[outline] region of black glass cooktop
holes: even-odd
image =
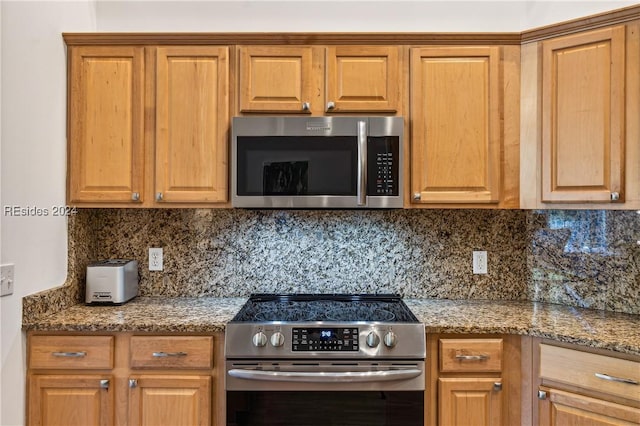
[[[313,322],[317,321],[330,322],[354,322],[358,321],[375,322],[391,322],[418,323],[417,319],[398,295],[390,294],[368,295],[333,294],[253,294],[231,322]]]

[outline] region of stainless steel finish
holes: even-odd
[[[378,346],[380,342],[380,338],[379,337],[376,333],[372,331],[367,335],[366,340],[367,347],[374,348]]]
[[[100,380],[100,388],[105,389],[109,389],[110,383],[111,382],[107,379],[104,379]]]
[[[285,342],[285,338],[283,334],[280,332],[275,332],[275,333],[271,335],[270,341],[272,346],[277,347],[283,346]]]
[[[254,323],[228,323],[225,332],[225,355],[228,360],[276,358],[283,359],[299,359],[303,358],[316,360],[330,358],[337,358],[350,360],[375,357],[388,360],[425,359],[426,354],[425,329],[423,324],[417,323],[376,323],[348,322],[331,323],[321,322],[278,323],[260,322]],[[292,336],[292,328],[301,328],[319,327],[346,328],[358,328],[358,335],[359,345],[357,351],[326,352],[321,351],[295,352],[291,348]],[[388,332],[392,328],[397,340],[396,346],[391,348],[379,343],[374,347],[367,346],[367,338],[370,333],[375,333],[378,337]],[[282,333],[285,339],[283,347],[276,347],[266,344],[274,333]],[[263,346],[255,346],[256,340],[263,342]],[[265,337],[255,337],[261,334]]]
[[[268,340],[266,334],[261,331],[259,331],[252,337],[252,342],[255,347],[264,347],[267,343]]]
[[[335,102],[331,101],[330,100],[327,104],[327,110],[333,110],[335,107]]]
[[[153,351],[152,356],[157,358],[174,357],[184,357],[188,355],[188,353],[180,351],[181,352],[154,352]]]
[[[454,358],[460,361],[474,361],[487,360],[491,357],[485,354],[471,355],[456,354]]]
[[[157,192],[156,195],[156,201],[161,202],[159,201],[163,201],[163,193],[161,192]]]
[[[414,193],[413,197],[414,201],[420,201],[421,199],[421,194],[417,192],[415,193]]]
[[[500,382],[495,382],[493,386],[493,390],[496,391],[501,391],[502,389],[502,383]]]
[[[139,273],[137,260],[123,259],[113,259],[103,261],[93,262],[88,265],[86,271],[85,299],[85,303],[89,304],[93,303],[104,304],[117,304],[124,303],[137,296],[139,288]]]
[[[137,379],[129,379],[129,387],[132,388],[136,388],[138,384],[138,383]]]
[[[250,117],[234,117],[232,127],[231,164],[231,201],[233,207],[247,208],[402,208],[404,191],[403,152],[404,121],[402,117],[330,117],[252,116]],[[398,183],[399,191],[398,196],[368,196],[366,206],[358,206],[359,200],[357,196],[247,196],[238,197],[237,192],[237,136],[357,136],[357,121],[364,121],[368,123],[367,133],[369,137],[382,136],[400,136],[398,165],[399,169]]]
[[[425,387],[424,360],[408,361],[365,361],[359,360],[351,362],[322,360],[313,363],[308,360],[297,360],[265,359],[254,361],[235,360],[226,362],[226,390],[323,390],[327,391],[336,390],[342,391],[355,390],[414,390],[423,391]]]
[[[419,369],[374,371],[316,372],[292,372],[232,369],[228,371],[229,376],[251,380],[276,381],[293,382],[334,383],[371,382],[401,380],[413,378],[418,376],[423,373]]]
[[[538,399],[542,400],[546,400],[548,395],[546,391],[539,390],[538,393]]]
[[[637,381],[632,379],[624,378],[617,377],[602,373],[595,373],[595,376],[599,378],[604,380],[611,381],[628,384],[633,385],[640,385],[640,382]]]
[[[80,351],[78,352],[52,352],[52,356],[57,357],[64,357],[79,358],[84,357],[88,354],[84,351]]]
[[[358,206],[366,206],[367,200],[367,123],[364,121],[358,121],[357,126],[358,128],[357,132],[358,140],[358,157],[357,180],[357,192]]]
[[[140,197],[139,193],[137,192],[133,192],[131,196],[132,201],[139,201]]]
[[[397,342],[397,337],[395,333],[391,331],[390,331],[385,334],[385,335],[383,340],[386,347],[392,348],[396,346]]]
[[[310,109],[310,103],[308,102],[303,102],[302,106],[302,110],[305,111],[309,111]]]
[[[619,198],[619,193],[617,192],[612,192],[611,195],[611,200],[614,201],[618,201],[620,197]]]

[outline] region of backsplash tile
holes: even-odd
[[[69,275],[63,286],[23,298],[25,323],[29,317],[49,313],[83,301],[85,269],[89,261],[110,258],[134,258],[140,262],[140,295],[179,297],[243,297],[255,292],[364,292],[390,292],[413,298],[529,300],[636,314],[640,313],[640,214],[634,211],[416,210],[364,210],[322,211],[215,209],[81,209],[77,216],[69,218]],[[488,275],[471,274],[472,250],[486,250],[488,254]],[[148,272],[148,247],[162,247],[164,251],[164,272]]]

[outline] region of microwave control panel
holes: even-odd
[[[399,137],[369,137],[367,149],[368,172],[367,195],[372,196],[397,196],[399,191],[398,187],[399,183]]]

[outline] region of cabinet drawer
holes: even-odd
[[[130,367],[135,368],[212,368],[213,351],[212,346],[213,338],[209,336],[133,336],[131,340]]]
[[[502,368],[502,351],[503,343],[502,339],[440,339],[439,346],[440,372],[500,372]]]
[[[30,337],[29,346],[29,368],[35,369],[111,369],[113,365],[113,358],[114,336],[54,336],[36,335]]]
[[[640,402],[640,362],[637,362],[554,346],[540,344],[540,378],[549,380],[630,399]]]

